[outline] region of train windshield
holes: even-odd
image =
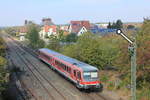
[[[84,72],[83,75],[85,80],[88,81],[93,81],[98,79],[98,72],[96,71],[94,72]]]

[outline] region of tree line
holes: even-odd
[[[3,90],[4,91],[6,88],[6,81],[7,83],[6,76],[6,72],[7,74],[6,68],[7,60],[5,58],[5,54],[6,46],[4,45],[4,41],[0,36],[0,96]]]
[[[123,22],[120,20],[116,20],[118,21],[111,23],[110,21],[107,27],[109,29],[118,29],[123,28]]]

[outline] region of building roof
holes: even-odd
[[[85,63],[77,60],[73,58],[66,56],[56,52],[46,48],[41,48],[43,49],[38,49],[41,51],[45,53],[50,54],[64,61],[76,66],[82,69],[84,70],[82,71],[95,71],[99,70],[95,67]]]
[[[72,28],[71,32],[73,33],[77,33],[81,30],[83,26],[73,25]]]
[[[83,27],[87,29],[85,30],[90,30],[90,22],[88,21],[71,21],[70,24],[71,28],[71,32],[74,33],[78,33]]]
[[[54,23],[53,23],[51,18],[43,18],[42,21],[42,25],[54,25]]]
[[[49,29],[52,29],[53,32],[56,32],[57,26],[55,25],[45,25],[43,28],[45,32],[49,32]]]
[[[70,24],[71,22],[71,26],[78,26],[83,27],[84,26],[88,31],[90,28],[90,22],[88,21],[71,21]]]
[[[21,26],[19,32],[22,33],[27,33],[28,31],[26,26],[22,26],[22,28]]]

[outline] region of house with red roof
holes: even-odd
[[[45,38],[50,36],[51,35],[56,35],[57,33],[57,26],[55,25],[44,25],[41,29],[41,31],[39,33],[40,37],[44,39]]]
[[[19,34],[18,35],[20,39],[20,41],[24,41],[25,39],[25,35],[26,35],[28,31],[26,26],[21,26],[19,29]]]
[[[64,31],[68,31],[69,25],[61,25],[60,24],[59,29]]]
[[[78,36],[88,31],[89,29],[90,31],[90,22],[88,21],[71,21],[70,24],[69,28],[69,32],[72,33],[79,35]]]

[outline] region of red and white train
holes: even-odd
[[[98,75],[98,69],[95,67],[87,64],[83,62],[81,62],[77,60],[63,55],[54,51],[50,50],[46,48],[41,48],[43,49],[39,49],[38,54],[38,58],[46,63],[51,67],[56,70],[61,74],[70,80],[74,83],[76,84],[77,88],[82,89],[94,89],[102,91],[103,87],[103,86],[99,80]]]

